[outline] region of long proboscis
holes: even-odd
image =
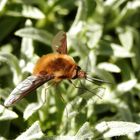
[[[98,83],[102,83],[113,84],[111,82],[100,79],[91,77],[87,75],[86,78],[87,81],[97,84],[98,81]]]

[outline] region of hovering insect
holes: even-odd
[[[57,83],[64,79],[70,80],[79,78],[83,78],[88,80],[92,82],[97,81],[98,81],[102,82],[103,81],[95,78],[88,77],[88,76],[85,71],[82,70],[76,63],[72,57],[67,54],[67,46],[66,33],[62,31],[60,31],[54,38],[52,42],[52,48],[57,52],[44,55],[37,61],[37,62],[33,70],[33,74],[17,85],[16,87],[11,93],[4,103],[5,106],[7,107],[12,105],[23,98],[31,92],[37,88],[42,85],[46,82],[50,81],[50,80],[54,82],[55,83]]]

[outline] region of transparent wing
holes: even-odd
[[[61,54],[67,54],[67,41],[66,37],[67,39],[66,34],[64,31],[61,31],[57,33],[52,42],[52,46],[53,50]]]
[[[26,78],[26,79],[17,85],[15,89],[14,89],[6,100],[5,99],[4,105],[7,107],[12,105],[18,101],[19,101],[31,92],[46,82],[52,79],[53,77],[48,75],[46,76],[42,75],[36,76],[33,75]]]

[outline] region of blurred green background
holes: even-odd
[[[106,139],[110,140],[114,139],[125,140],[139,140],[140,122],[140,61],[140,0],[62,0],[0,0],[0,103],[0,139],[15,139],[19,140],[26,139],[43,139],[52,140],[56,139],[65,140]],[[56,33],[62,30],[67,32],[68,54],[74,58],[78,65],[88,73],[92,77],[96,77],[103,80],[108,81],[113,84],[106,84],[98,85],[84,81],[74,80],[75,84],[89,89],[90,91],[78,89],[66,81],[61,82],[58,86],[50,87],[47,91],[43,85],[14,106],[6,109],[3,105],[4,101],[17,84],[32,74],[32,69],[40,56],[52,52],[51,46],[51,42]],[[61,95],[64,99],[64,102],[61,98]]]

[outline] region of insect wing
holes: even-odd
[[[27,95],[38,87],[45,83],[46,82],[52,79],[52,76],[48,76],[48,75],[46,76],[42,75],[44,76],[39,75],[41,76],[37,76],[31,75],[33,76],[30,76],[16,86],[16,87],[11,93],[7,99],[5,100],[4,105],[7,107],[12,105],[23,98],[23,97]]]
[[[63,31],[61,31],[57,33],[52,42],[52,46],[53,50],[61,54],[67,54],[67,44],[66,33]]]

